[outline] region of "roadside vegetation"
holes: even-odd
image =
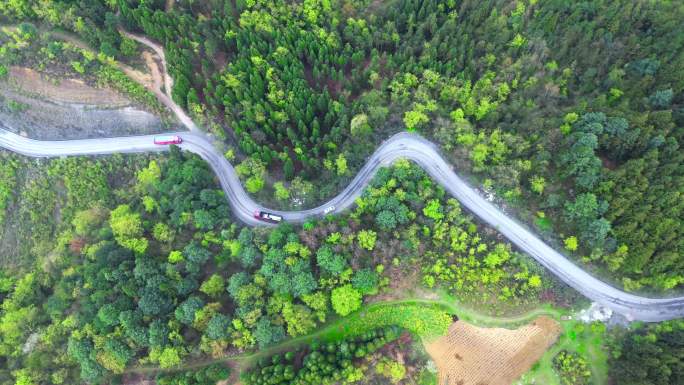
[[[557,236],[558,244],[567,243],[567,252],[630,290],[668,290],[683,284],[681,230],[682,205],[677,198],[683,189],[681,179],[682,92],[684,81],[676,75],[681,65],[682,10],[677,2],[639,4],[629,1],[600,1],[580,6],[563,0],[527,1],[425,1],[401,0],[378,2],[367,0],[313,1],[291,4],[285,1],[179,2],[167,13],[165,1],[93,1],[79,7],[67,1],[6,1],[0,8],[1,17],[15,21],[30,20],[73,31],[105,56],[126,60],[132,44],[117,31],[120,26],[158,40],[166,48],[170,75],[175,79],[172,97],[208,130],[232,143],[235,158],[270,172],[252,174],[251,190],[293,207],[314,203],[341,188],[382,138],[401,129],[413,130],[436,139],[462,172],[468,172],[506,204],[520,210],[520,216]],[[290,199],[286,190],[304,191],[304,198]]]
[[[49,226],[42,254],[28,253],[33,259],[22,266],[8,265],[2,271],[1,353],[8,364],[4,377],[56,384],[74,381],[105,382],[137,366],[170,370],[184,368],[186,364],[220,362],[229,357],[281,345],[289,339],[339,341],[379,327],[400,326],[419,339],[444,334],[455,310],[430,300],[383,305],[387,298],[400,298],[396,284],[412,278],[411,285],[453,293],[467,306],[502,315],[514,310],[507,303],[530,309],[555,298],[558,306],[569,302],[565,289],[555,286],[552,278],[520,257],[469,218],[416,166],[404,161],[381,171],[359,200],[357,208],[347,214],[297,226],[285,224],[273,229],[241,227],[230,220],[230,210],[207,165],[195,156],[174,151],[168,156],[133,156],[92,159],[72,158],[49,161],[40,168],[50,170],[27,184],[42,183],[40,191],[50,197],[39,199],[26,211],[32,227]],[[448,265],[468,265],[467,272],[482,281],[478,288],[457,290],[447,281],[430,281],[424,271],[434,271],[435,261],[425,256],[436,252],[454,259]],[[28,166],[19,157],[9,155],[18,165],[17,176]],[[540,286],[530,285],[530,276],[540,274]],[[591,359],[586,350],[561,347]],[[451,232],[441,234],[442,221],[449,221]],[[479,317],[466,309],[463,316]],[[457,243],[475,237],[478,242]],[[59,207],[59,222],[52,217]],[[66,190],[53,190],[55,184]],[[198,370],[206,365],[190,366]]]
[[[364,299],[391,292],[390,280],[400,281],[416,262],[430,267],[431,261],[418,256],[447,246],[436,237],[443,219],[466,225],[470,236],[486,240],[487,234],[477,235],[478,227],[419,168],[405,161],[382,171],[359,201],[358,209],[346,215],[305,224],[300,227],[284,224],[274,229],[242,227],[232,222],[224,193],[216,188],[213,174],[199,158],[173,150],[169,157],[155,158],[140,167],[143,157],[120,157],[92,160],[73,158],[48,162],[48,171],[40,191],[55,197],[38,201],[52,208],[35,207],[35,226],[48,226],[56,241],[41,257],[22,269],[8,269],[16,278],[7,278],[2,316],[4,356],[27,370],[21,372],[36,381],[53,381],[47,366],[59,372],[61,377],[97,382],[124,372],[129,366],[146,365],[173,368],[204,356],[214,357],[271,346],[287,338],[308,335],[334,317],[357,313],[339,333],[398,325],[419,336],[444,333],[452,317],[407,305],[365,308]],[[503,244],[489,254],[497,263],[472,265],[472,274],[485,276],[501,270],[481,289],[463,295],[476,305],[483,294],[499,292],[506,286],[528,285],[529,277],[520,275],[530,266],[507,261],[510,247]],[[479,241],[448,253],[470,255],[471,260],[488,258]],[[527,304],[540,303],[529,298],[540,295],[544,285],[524,292]],[[127,167],[114,172],[117,161],[139,165],[133,176]],[[66,194],[51,189],[50,177],[63,182]],[[131,183],[111,189],[109,179]],[[25,354],[16,355],[32,337],[33,341]],[[60,223],[52,218],[56,206],[60,208]],[[47,355],[55,349],[64,349],[60,355]],[[439,236],[456,240],[457,233]],[[488,294],[490,306],[498,297]]]
[[[125,156],[114,156],[106,158],[77,158],[42,160],[28,159],[0,149],[0,218],[4,218],[0,223],[0,268],[19,273],[24,272],[36,264],[36,259],[45,260],[59,241],[59,234],[71,225],[75,213],[90,207],[94,204],[108,204],[123,198],[135,179],[135,171],[149,162],[150,156],[145,155]]]
[[[584,266],[629,291],[662,292],[684,287],[683,199],[684,79],[681,74],[684,8],[677,2],[592,1],[579,4],[562,0],[450,0],[176,1],[168,11],[166,1],[118,1],[14,0],[0,3],[0,32],[0,83],[19,63],[50,75],[82,77],[89,84],[112,87],[160,113],[164,110],[151,92],[124,75],[114,60],[139,67],[137,43],[121,34],[120,28],[153,38],[164,46],[174,87],[166,91],[206,130],[230,146],[226,153],[249,192],[266,204],[297,209],[310,206],[342,189],[381,140],[398,131],[414,131],[434,140],[456,168],[504,208],[532,225],[548,240]],[[199,158],[173,150],[170,155],[31,160],[0,152],[0,385],[111,383],[137,368],[163,371],[157,378],[159,385],[204,384],[237,375],[219,362],[261,351],[284,356],[259,365],[264,374],[321,381],[325,378],[365,384],[408,383],[435,385],[435,370],[416,348],[417,340],[444,333],[452,314],[433,302],[457,298],[463,317],[494,325],[526,322],[525,311],[563,315],[582,300],[538,265],[468,214],[421,170],[406,160],[381,170],[350,212],[297,225],[283,224],[275,228],[249,228],[236,223],[212,173]],[[560,339],[520,381],[527,384],[681,384],[684,380],[681,321],[606,330],[603,324],[563,320]],[[353,361],[347,353],[299,344],[317,333],[334,350],[346,343],[371,343],[373,352]],[[0,108],[19,117],[29,107],[20,101],[1,99]],[[431,303],[383,303],[412,296],[424,297],[440,293]],[[393,341],[372,335],[377,328],[402,327]]]

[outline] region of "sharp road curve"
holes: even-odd
[[[654,322],[684,317],[684,297],[664,299],[647,298],[624,292],[592,276],[541,240],[524,226],[508,216],[465,183],[442,157],[434,144],[415,134],[400,133],[383,142],[352,181],[341,193],[325,204],[316,208],[300,211],[281,211],[265,208],[253,201],[244,189],[233,167],[204,135],[187,132],[173,133],[183,138],[182,149],[195,153],[205,160],[216,174],[235,215],[248,225],[265,225],[253,216],[254,211],[261,210],[280,214],[289,222],[302,222],[313,217],[321,217],[325,208],[335,206],[334,212],[339,212],[353,205],[380,167],[386,166],[401,158],[409,159],[417,163],[465,207],[485,222],[499,231],[519,248],[530,255],[563,281],[590,299],[630,319]],[[141,136],[61,141],[38,141],[25,138],[0,128],[0,146],[14,152],[32,157],[50,157],[162,151],[169,147],[154,145],[153,136]]]
[[[386,166],[401,158],[409,159],[417,163],[465,207],[486,223],[495,228],[520,249],[529,254],[560,279],[590,299],[632,320],[654,322],[684,317],[684,297],[662,299],[642,297],[624,292],[594,277],[549,246],[533,233],[489,202],[460,178],[442,157],[434,144],[415,134],[400,133],[383,142],[347,187],[338,195],[325,204],[316,208],[294,212],[286,212],[264,208],[252,200],[243,188],[233,167],[213,145],[209,138],[202,133],[192,120],[169,96],[174,80],[169,76],[163,48],[147,38],[122,31],[127,36],[151,48],[159,58],[164,89],[144,84],[165,105],[170,109],[190,132],[171,133],[184,139],[180,147],[198,155],[208,163],[215,173],[235,215],[248,225],[265,225],[253,217],[255,210],[263,210],[281,215],[288,222],[302,222],[309,218],[323,216],[325,208],[335,206],[334,212],[339,212],[353,205],[380,167]],[[25,138],[4,130],[0,123],[0,147],[31,157],[49,157],[163,151],[169,147],[156,145],[153,141],[154,135],[65,141],[38,141]],[[128,67],[120,65],[125,73]]]

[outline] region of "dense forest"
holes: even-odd
[[[152,159],[113,194],[90,200],[93,191],[108,191],[113,186],[104,178],[83,187],[69,170],[94,168],[103,161],[70,159],[54,161],[66,172],[68,201],[63,216],[70,221],[57,226],[56,242],[49,258],[40,258],[22,276],[7,265],[2,276],[2,342],[3,378],[25,378],[37,383],[67,383],[78,377],[98,384],[125,372],[129,366],[152,365],[170,369],[205,356],[221,357],[227,353],[271,346],[291,337],[307,335],[332,317],[346,316],[360,309],[364,300],[380,293],[400,295],[393,287],[405,280],[431,288],[436,285],[458,292],[463,301],[495,311],[509,306],[532,307],[545,299],[567,300],[566,290],[533,264],[477,226],[423,171],[406,161],[381,171],[361,198],[357,209],[346,215],[297,226],[284,224],[274,229],[242,227],[232,222],[229,208],[208,167],[198,158],[174,150],[168,158]],[[452,318],[443,311],[390,306],[375,312],[353,330],[398,325],[419,334],[447,327]],[[415,264],[422,266],[422,275],[415,276]],[[5,155],[17,168],[22,163]]]
[[[110,65],[113,59],[128,63],[138,54],[136,44],[122,35],[120,29],[147,35],[164,46],[174,86],[170,93],[200,126],[224,142],[248,191],[267,203],[293,208],[308,207],[340,190],[380,142],[396,131],[412,130],[435,141],[458,170],[578,261],[630,291],[680,290],[684,285],[684,156],[679,143],[684,140],[684,4],[676,1],[335,0],[273,1],[12,0],[0,2],[0,24],[17,27],[0,32],[0,81],[12,66],[55,67],[125,91],[144,104],[160,108],[150,95]],[[306,336],[329,321],[351,315],[378,296],[395,294],[397,283],[447,291],[466,303],[498,314],[543,303],[572,304],[574,296],[536,265],[478,223],[417,167],[405,161],[381,171],[350,213],[303,224],[251,229],[235,223],[208,167],[197,158],[174,150],[169,157],[117,157],[110,159],[64,159],[34,163],[0,152],[0,227],[16,247],[0,256],[0,384],[112,383],[135,367],[181,368],[185,363],[273,346],[290,337]],[[682,379],[682,323],[673,322],[614,333],[610,376],[619,384],[679,384]],[[201,384],[226,378],[231,371],[219,365],[158,376],[158,384]],[[315,345],[296,354],[317,370],[301,376],[358,376],[358,366],[325,367],[316,363],[334,352]],[[554,368],[572,384],[586,381],[586,363],[576,353],[563,351],[554,358]],[[285,355],[257,365],[264,376],[298,379]],[[65,42],[53,42],[41,32],[48,28],[64,29],[84,40],[98,55]],[[377,328],[400,324],[396,310],[380,313]],[[443,327],[448,316],[438,310],[428,314]],[[377,371],[390,376],[399,369],[388,364]],[[404,317],[404,329],[423,312]],[[249,375],[244,380],[262,384],[266,379]],[[347,336],[356,344],[365,336]]]
[[[107,56],[125,59],[128,42],[117,32],[119,27],[142,32],[164,44],[174,82],[173,97],[209,130],[235,144],[254,193],[264,189],[265,169],[282,182],[265,188],[281,200],[288,201],[290,189],[309,193],[308,199],[292,199],[300,204],[331,195],[387,134],[408,128],[436,139],[462,170],[469,172],[507,204],[518,207],[543,231],[556,230],[571,252],[620,280],[627,290],[677,288],[684,280],[682,229],[682,154],[679,149],[684,121],[681,72],[684,65],[681,18],[684,12],[679,2],[596,1],[573,3],[558,0],[509,2],[505,1],[305,1],[301,3],[261,1],[180,1],[167,11],[165,1],[66,2],[21,0],[2,3],[0,13],[9,20],[35,20],[74,31]],[[305,182],[317,179],[324,188],[313,189]]]
[[[670,321],[655,326],[643,327],[628,332],[616,341],[613,350],[613,361],[611,365],[611,376],[617,384],[634,385],[678,384],[684,382],[684,323],[680,321]]]

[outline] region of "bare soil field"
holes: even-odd
[[[438,367],[440,385],[509,385],[529,369],[557,339],[560,332],[560,325],[550,317],[542,316],[531,323],[514,330],[499,328],[480,328],[462,321],[458,321],[451,325],[448,335],[426,344],[426,349]]]
[[[32,138],[46,140],[90,138],[95,137],[159,133],[168,130],[159,117],[137,106],[124,96],[111,89],[93,87],[78,79],[50,79],[31,69],[20,67],[11,67],[8,80],[0,82],[0,124],[3,128]],[[15,108],[10,108],[10,103],[14,103]]]
[[[113,90],[95,88],[88,85],[83,81],[79,79],[48,79],[35,70],[29,68],[13,66],[10,70],[8,82],[11,88],[18,91],[22,91],[28,95],[63,103],[92,104],[114,107],[124,107],[130,105],[130,101]]]

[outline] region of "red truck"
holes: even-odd
[[[283,219],[283,217],[278,215],[258,210],[254,212],[254,217],[259,220],[272,223],[280,223]]]
[[[154,143],[158,145],[169,145],[178,144],[182,143],[182,139],[180,136],[174,135],[167,135],[165,136],[158,136],[154,137]]]

